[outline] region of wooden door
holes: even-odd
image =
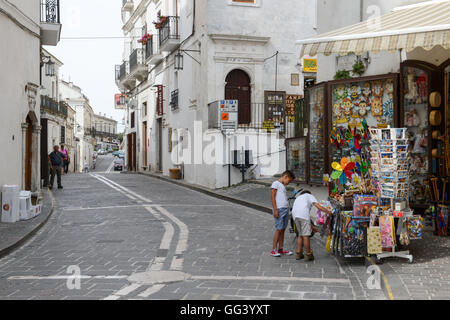
[[[132,159],[133,171],[136,171],[137,169],[136,152],[136,133],[133,133],[132,136],[132,152],[133,154]]]
[[[32,150],[32,145],[33,139],[32,135],[33,129],[33,124],[29,116],[28,116],[26,121],[28,125],[28,126],[26,130],[25,143],[25,187],[24,185],[25,190],[30,191],[31,191],[31,187],[32,163],[32,157],[33,159]]]
[[[239,100],[238,123],[241,124],[250,124],[251,120],[251,92],[250,79],[248,75],[243,70],[236,69],[231,71],[226,78],[225,95],[226,100]]]
[[[143,166],[146,167],[148,166],[148,146],[147,127],[147,121],[143,122],[143,160]]]
[[[157,153],[158,157],[157,164],[157,170],[160,172],[162,172],[162,120],[161,118],[157,120]]]
[[[132,142],[132,136],[133,135],[129,134],[127,136],[127,159],[128,169],[129,171],[133,171],[132,162],[133,156],[132,149],[133,151]]]

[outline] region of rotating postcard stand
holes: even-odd
[[[383,252],[376,255],[378,260],[390,257],[397,257],[407,259],[412,263],[413,257],[408,250],[402,251],[396,251],[396,232],[393,214],[395,210],[394,205],[394,199],[409,203],[408,195],[409,185],[409,162],[408,147],[406,137],[407,128],[392,128],[388,127],[387,129],[370,129],[371,137],[371,153],[372,183],[377,191],[379,204],[386,202],[390,203],[390,207],[389,214],[381,213],[379,219],[381,242],[381,247],[385,249],[391,249],[390,252]],[[398,221],[398,227],[403,226],[403,221]]]

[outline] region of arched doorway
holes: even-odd
[[[243,71],[238,69],[234,69],[228,74],[226,78],[225,95],[225,100],[239,100],[238,124],[250,124],[251,120],[251,93],[250,78],[247,73]]]
[[[32,152],[33,148],[33,122],[29,115],[28,115],[26,119],[26,123],[27,125],[25,135],[25,170],[25,184],[24,189],[28,191],[31,191],[32,178],[32,168],[33,156]]]

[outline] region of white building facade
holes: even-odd
[[[316,9],[310,2],[301,0],[277,2],[264,0],[244,1],[222,0],[202,1],[187,0],[161,1],[142,0],[138,1],[124,1],[123,13],[124,33],[127,38],[124,48],[124,63],[116,68],[116,78],[118,86],[128,97],[126,129],[125,136],[128,166],[130,170],[151,170],[168,175],[170,169],[180,168],[186,181],[212,188],[218,188],[240,182],[242,178],[239,170],[229,165],[232,161],[232,150],[251,150],[253,155],[247,177],[253,176],[259,178],[280,173],[286,169],[286,158],[284,140],[289,137],[289,129],[292,125],[284,114],[277,120],[273,103],[280,103],[283,109],[287,97],[303,98],[303,76],[294,39],[315,36]],[[239,100],[238,129],[226,135],[208,120],[208,104],[224,99]],[[144,45],[137,42],[144,34],[151,34],[152,38]]]
[[[74,116],[75,120],[74,127],[74,134],[75,140],[73,148],[74,150],[74,155],[72,160],[74,163],[74,171],[79,173],[83,172],[86,163],[90,169],[93,165],[93,156],[95,140],[94,139],[94,113],[87,97],[83,93],[80,87],[76,86],[72,82],[68,82],[61,80],[59,85],[60,91],[60,99],[69,105],[75,112]]]
[[[40,160],[40,94],[41,80],[40,76],[41,62],[41,45],[50,45],[54,46],[59,42],[61,27],[59,16],[59,1],[22,0],[0,0],[0,36],[3,44],[0,53],[0,62],[3,72],[0,82],[0,104],[2,116],[0,118],[0,144],[2,151],[0,157],[0,185],[19,185],[21,189],[32,191],[34,195],[38,195],[41,187]]]

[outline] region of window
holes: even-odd
[[[143,114],[143,117],[146,117],[147,115],[147,102],[145,102],[144,101],[142,110]]]
[[[135,127],[135,112],[132,112],[130,116],[131,120],[131,123],[130,127],[133,128]]]
[[[65,127],[63,126],[61,126],[61,133],[60,140],[60,144],[65,144]]]

